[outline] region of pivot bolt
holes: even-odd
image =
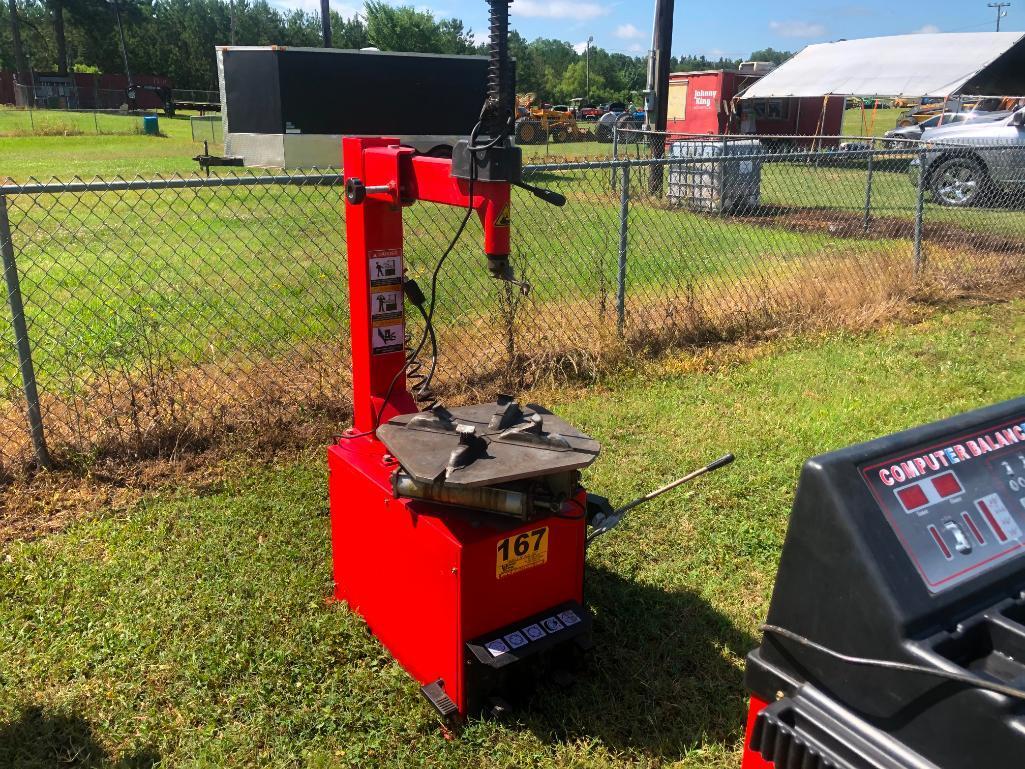
[[[345,187],[346,200],[353,205],[359,205],[363,203],[366,197],[366,186],[358,177],[350,177],[346,180]]]
[[[395,187],[391,184],[372,186],[366,186],[362,180],[356,177],[349,177],[345,184],[346,198],[349,203],[353,205],[360,205],[365,201],[368,194],[385,194],[392,195]]]

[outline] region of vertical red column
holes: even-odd
[[[346,201],[346,226],[353,392],[354,430],[360,433],[371,433],[375,428],[397,414],[415,411],[416,406],[405,385],[405,323],[402,287],[403,264],[403,235],[401,206],[376,195],[368,195],[362,204],[354,205]],[[366,152],[381,148],[397,147],[399,140],[387,138],[343,138],[343,166],[346,179],[357,177],[368,187],[391,184],[398,190],[399,178],[381,179],[367,178],[368,165],[379,168],[380,164],[367,164]],[[391,164],[397,178],[398,162]]]

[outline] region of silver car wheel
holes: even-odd
[[[936,173],[933,185],[933,190],[938,202],[944,205],[955,206],[968,206],[978,198],[984,185],[985,177],[984,171],[973,161],[959,158],[946,161]]]

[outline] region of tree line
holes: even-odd
[[[274,8],[265,0],[0,0],[0,70],[68,73],[72,71],[124,72],[115,12],[119,11],[125,34],[129,66],[133,72],[167,76],[177,88],[216,89],[215,45],[276,45],[318,47],[322,43],[319,13]],[[528,41],[515,31],[510,34],[510,50],[517,60],[517,91],[534,93],[543,101],[564,102],[577,96],[594,102],[637,99],[646,82],[646,57],[625,55],[593,46],[587,54],[578,53],[569,42],[543,38]],[[488,46],[476,43],[474,33],[457,18],[436,19],[430,12],[368,0],[361,14],[346,19],[331,11],[333,47],[347,49],[373,46],[381,50],[485,56]],[[732,68],[741,60],[688,56],[673,58],[673,70]],[[780,62],[792,54],[768,49],[752,53],[751,59]]]

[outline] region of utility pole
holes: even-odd
[[[230,0],[229,5],[229,41],[232,46],[236,46],[236,13],[235,0]]]
[[[993,2],[988,3],[988,7],[996,9],[997,18],[996,19],[996,31],[999,32],[1001,27],[1001,19],[1007,15],[1007,12],[1002,9],[1010,6],[1011,2]]]
[[[129,108],[133,111],[136,107],[136,92],[129,65],[126,42],[120,11],[118,0],[113,0],[113,4],[119,35],[125,73],[127,80],[127,95]]]
[[[674,0],[655,0],[652,49],[649,56],[648,79],[645,95],[645,129],[658,132],[649,138],[653,157],[660,158],[664,156],[666,139],[662,132],[666,132],[667,124],[668,91],[671,62],[671,50],[673,27]],[[663,167],[656,165],[651,168],[649,179],[649,192],[653,195],[661,195],[663,183]]]
[[[590,103],[589,96],[589,49],[594,40],[593,36],[590,35],[586,43],[585,54],[585,101],[588,105]]]
[[[19,84],[24,85],[29,85],[30,78],[26,77],[28,69],[24,53],[20,31],[20,25],[16,0],[9,0],[10,23],[12,39],[12,47],[18,76]]]
[[[323,44],[324,48],[332,48],[332,35],[329,4],[329,0],[320,0]]]

